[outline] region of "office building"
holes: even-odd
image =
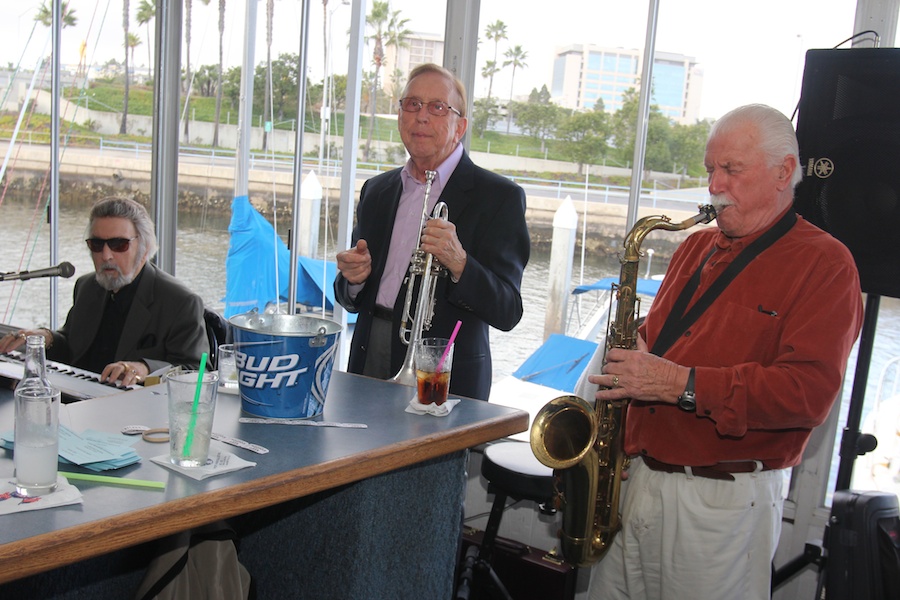
[[[551,90],[552,99],[561,106],[573,109],[592,109],[598,100],[602,100],[605,110],[611,113],[621,109],[625,92],[631,88],[639,89],[643,58],[641,51],[636,49],[606,48],[593,45],[576,44],[558,49],[554,63]],[[656,51],[653,67],[653,87],[651,102],[659,107],[662,113],[677,123],[692,124],[698,120],[703,74],[693,57]]]

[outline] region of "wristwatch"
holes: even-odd
[[[678,397],[677,406],[684,411],[693,412],[696,410],[695,388],[695,369],[691,368],[685,390],[682,395]]]

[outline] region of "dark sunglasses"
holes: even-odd
[[[89,238],[85,240],[92,253],[102,253],[104,245],[107,245],[112,252],[120,253],[128,251],[131,241],[138,238],[136,236],[131,238],[112,238],[108,239],[98,238]]]

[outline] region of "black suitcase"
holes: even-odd
[[[841,490],[835,492],[832,504],[831,517],[825,533],[825,543],[826,553],[824,570],[820,576],[820,591],[819,598],[833,600],[851,599],[864,600],[900,599],[900,514],[897,496],[888,492]]]
[[[500,580],[514,600],[573,600],[575,595],[577,569],[566,563],[559,557],[552,553],[531,547],[515,541],[497,537],[495,543],[492,559],[493,569]],[[464,526],[460,556],[460,561],[464,560],[467,551],[470,546],[480,547],[484,531]],[[490,592],[477,587],[471,597],[480,599],[493,598]]]

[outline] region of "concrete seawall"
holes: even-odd
[[[124,194],[146,202],[150,193],[151,160],[149,154],[96,148],[67,147],[60,153],[60,203],[89,204],[103,195]],[[224,160],[217,163],[207,158],[182,157],[178,169],[179,205],[182,210],[215,212],[228,215],[234,194],[234,170],[231,161]],[[587,251],[618,253],[625,232],[626,208],[623,204],[589,202],[586,217],[582,203],[575,202],[580,221],[585,218],[587,225],[585,244]],[[289,170],[275,170],[270,166],[251,168],[249,174],[250,202],[265,215],[271,215],[273,200],[277,199],[279,218],[290,218],[293,189],[293,173]],[[14,187],[31,189],[49,172],[50,148],[44,145],[18,144],[10,160],[6,175]],[[563,200],[530,194],[527,199],[527,217],[534,248],[548,248],[552,237],[553,219]],[[340,178],[318,175],[333,221],[337,219]],[[684,232],[666,232],[662,245],[653,243],[658,252],[667,255],[684,236]],[[685,219],[694,212],[672,210],[665,212],[673,221]],[[364,179],[357,179],[353,197],[357,198]],[[659,214],[659,210],[641,209],[639,216]],[[576,245],[581,246],[581,224]],[[0,144],[0,151],[6,153],[6,144]]]

